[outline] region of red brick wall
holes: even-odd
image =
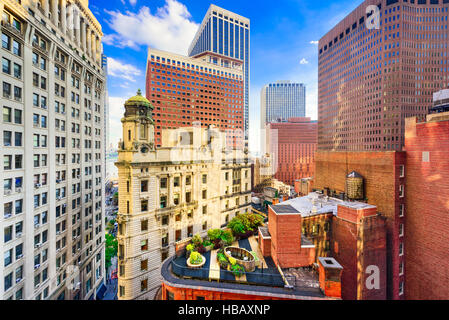
[[[400,166],[405,164],[405,152],[332,152],[318,151],[316,154],[316,171],[313,188],[322,190],[327,187],[338,192],[345,192],[346,175],[355,170],[365,178],[365,195],[369,204],[375,205],[380,213],[387,218],[386,222],[387,230],[387,287],[388,299],[402,299],[405,297],[399,295],[399,285],[400,281],[404,281],[404,276],[399,276],[399,264],[404,261],[405,256],[399,256],[399,243],[405,240],[399,236],[399,227],[400,223],[404,223],[403,218],[399,217],[399,212],[400,204],[405,202],[405,198],[399,198],[399,185],[405,185],[405,179],[400,177]],[[343,249],[340,244],[340,249]]]
[[[282,268],[291,268],[308,266],[314,263],[315,259],[315,249],[309,248],[301,248],[301,241],[302,219],[301,214],[291,215],[275,214],[269,206],[269,231],[271,235],[271,254],[274,262]]]
[[[338,206],[338,216],[334,218],[333,230],[334,248],[334,257],[343,267],[341,284],[342,288],[342,299],[347,300],[385,300],[387,296],[386,234],[385,219],[377,214],[373,209],[359,210],[342,206]],[[366,272],[368,266],[378,266],[380,273],[380,290],[372,289],[368,290],[366,286],[366,279],[369,275]]]
[[[264,257],[270,257],[271,255],[271,239],[264,239],[259,231],[259,238],[258,243],[259,241],[259,246]]]
[[[406,257],[406,274],[405,293],[407,299],[449,299],[449,179],[449,121],[416,124],[415,118],[407,119],[405,145],[407,155],[406,180],[406,202],[405,225],[406,241],[405,245],[406,251],[410,253]],[[426,163],[422,161],[422,152],[430,152],[430,162]]]

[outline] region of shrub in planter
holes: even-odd
[[[213,241],[214,245],[214,249],[221,249],[223,247],[223,243],[221,239],[215,239],[217,240]]]
[[[222,241],[223,241],[226,246],[230,246],[235,240],[234,236],[233,235],[231,230],[230,229],[226,229],[226,230],[222,232],[221,237],[220,237]]]
[[[200,235],[198,234],[196,234],[192,239],[192,243],[195,247],[196,248],[200,247],[202,245],[203,241]]]
[[[194,249],[194,245],[192,244],[190,244],[186,246],[186,250],[189,251],[193,251]]]
[[[219,240],[222,233],[222,230],[220,229],[211,229],[209,230],[208,231],[208,236],[210,240],[210,241],[215,242],[217,240]]]
[[[202,245],[200,245],[197,249],[198,253],[203,254],[205,254],[207,252],[206,248]]]
[[[193,251],[190,256],[190,263],[194,265],[198,265],[202,263],[203,261],[203,259],[200,253]]]
[[[236,277],[240,277],[244,275],[245,271],[244,267],[243,267],[238,264],[233,264],[235,265],[231,265],[230,270],[231,268],[231,271],[234,275]]]

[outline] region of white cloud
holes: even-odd
[[[319,41],[310,41],[310,44],[317,45],[319,44]]]
[[[153,14],[148,7],[143,6],[138,13],[133,13],[128,11],[124,14],[118,11],[105,11],[112,17],[108,23],[115,33],[107,35],[103,38],[105,44],[121,47],[129,47],[134,49],[138,49],[140,45],[144,45],[171,52],[182,54],[187,54],[188,47],[198,29],[199,25],[191,20],[191,15],[185,5],[175,0],[166,0],[165,5]]]
[[[309,61],[304,58],[300,61],[300,64],[304,65],[309,64]]]
[[[108,75],[112,77],[116,77],[121,78],[128,81],[134,82],[137,80],[134,78],[141,75],[141,71],[133,65],[124,63],[114,59],[115,58],[108,57]]]

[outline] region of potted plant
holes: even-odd
[[[214,244],[210,241],[208,240],[206,240],[203,242],[203,246],[206,248],[206,252],[207,252],[211,251],[214,247]]]
[[[240,277],[244,275],[245,271],[244,267],[238,264],[233,264],[235,265],[231,265],[231,271],[235,277]]]
[[[200,265],[203,261],[202,255],[195,251],[193,251],[190,256],[189,260],[192,265]]]
[[[196,249],[197,248],[199,247],[203,244],[203,240],[200,235],[200,233],[199,235],[198,233],[194,235],[192,239],[192,243]]]

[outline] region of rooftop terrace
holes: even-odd
[[[205,265],[200,268],[192,269],[187,266],[187,259],[185,255],[172,257],[164,262],[161,271],[164,280],[173,286],[191,287],[197,289],[200,287],[206,290],[217,291],[228,291],[249,294],[272,296],[289,299],[326,299],[325,295],[319,289],[318,273],[310,268],[302,268],[281,270],[277,268],[271,257],[263,257],[258,245],[256,236],[234,242],[232,246],[243,248],[256,255],[257,262],[255,272],[245,272],[241,277],[236,277],[232,272],[222,269],[217,261],[217,254],[218,250],[213,250],[208,252],[203,255],[206,259]]]

